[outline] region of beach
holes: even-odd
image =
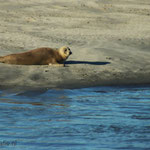
[[[58,48],[64,45],[69,46],[73,53],[66,62],[66,67],[60,67],[43,65],[13,65],[0,63],[0,87],[2,88],[6,87],[17,88],[21,87],[29,89],[30,88],[76,88],[100,86],[123,85],[141,85],[150,84],[150,0],[127,0],[123,1],[119,0],[77,0],[60,0],[27,0],[1,0],[0,7],[0,56],[2,56],[14,53],[25,52],[25,51],[41,47],[47,47]]]

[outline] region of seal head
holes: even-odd
[[[60,50],[58,50],[60,55],[62,56],[65,61],[72,53],[69,47],[65,46],[62,47],[58,49]]]

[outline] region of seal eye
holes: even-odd
[[[67,53],[67,49],[65,49],[64,51],[65,55]]]

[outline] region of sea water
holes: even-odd
[[[97,87],[93,88],[89,88],[68,90],[69,89],[31,91],[12,93],[14,92],[0,91],[0,149],[3,150],[73,150],[150,150],[150,87]]]

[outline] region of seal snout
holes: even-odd
[[[69,54],[70,55],[73,53],[70,51]]]

